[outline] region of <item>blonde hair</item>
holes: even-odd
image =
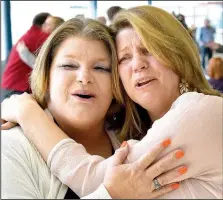
[[[223,78],[223,59],[220,57],[214,57],[210,59],[209,62],[207,70],[208,75],[210,78],[217,79]]]
[[[113,30],[114,37],[123,29],[127,27],[132,27],[136,32],[143,44],[147,49],[160,63],[174,71],[180,78],[185,80],[190,85],[190,91],[192,91],[196,88],[198,92],[211,95],[221,96],[220,92],[211,88],[202,71],[198,50],[196,45],[188,32],[176,18],[162,9],[151,6],[140,6],[121,11],[115,17],[111,27]],[[115,73],[116,90],[119,90],[118,95],[119,93],[118,99],[126,108],[126,119],[120,134],[120,138],[133,138],[138,137],[139,133],[143,133],[142,126],[142,121],[135,103],[130,99],[125,91],[120,79],[117,67]]]
[[[95,20],[91,19],[78,18],[74,18],[65,22],[52,33],[45,42],[41,48],[36,61],[35,66],[33,70],[30,78],[30,82],[33,95],[36,100],[41,106],[42,108],[46,108],[47,106],[48,91],[50,74],[51,65],[55,55],[62,42],[68,38],[73,36],[86,38],[88,39],[97,40],[103,42],[106,46],[110,54],[112,74],[112,79],[113,77],[114,71],[117,65],[117,59],[115,45],[113,40],[110,34],[110,29],[106,26]],[[118,96],[117,95],[114,89],[113,80],[112,83],[112,89],[114,97]]]

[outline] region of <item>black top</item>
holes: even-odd
[[[78,197],[76,193],[75,193],[68,187],[67,193],[66,194],[64,198],[65,199],[80,199],[79,196]]]

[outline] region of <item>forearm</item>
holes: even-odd
[[[23,130],[26,136],[36,147],[42,156],[45,161],[47,161],[48,156],[50,152],[57,143],[63,139],[68,138],[68,137],[53,121],[42,109],[38,104],[34,103],[28,103],[27,105],[26,103],[26,108],[22,110],[20,110],[18,117],[18,122]]]
[[[61,141],[53,148],[48,157],[47,164],[53,174],[63,183],[73,190],[78,196],[82,197],[91,193],[94,192],[103,181],[107,167],[109,165],[111,158],[105,159],[101,156],[93,155],[88,154],[83,146],[83,145],[77,143],[73,140],[69,139],[66,139]]]
[[[25,48],[17,49],[17,51],[21,60],[26,64],[33,69],[35,63],[36,57],[36,56],[31,53],[27,47],[23,47]]]

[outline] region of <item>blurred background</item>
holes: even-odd
[[[87,17],[95,18],[100,16],[104,16],[108,20],[106,12],[109,7],[114,6],[119,6],[123,8],[127,8],[142,5],[146,5],[151,4],[154,6],[162,8],[166,10],[171,13],[174,12],[176,15],[181,14],[185,16],[185,20],[188,27],[192,29],[198,28],[202,26],[205,18],[210,19],[211,23],[216,29],[216,33],[215,40],[219,43],[223,44],[223,5],[222,1],[9,1],[8,2],[1,1],[1,27],[2,25],[1,34],[1,60],[5,60],[7,56],[6,43],[11,38],[7,38],[10,34],[5,31],[8,22],[10,23],[5,14],[7,8],[5,7],[10,6],[11,28],[11,36],[12,44],[15,44],[19,38],[30,26],[32,22],[33,17],[38,13],[43,12],[48,12],[53,15],[59,16],[66,20],[67,20],[79,14],[82,14]],[[7,3],[11,5],[3,5]]]

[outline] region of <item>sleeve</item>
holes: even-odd
[[[21,44],[17,44],[17,46],[16,50],[17,50],[18,53],[21,60],[26,64],[33,69],[35,62],[36,58],[34,54],[31,53],[26,45],[24,43],[24,46],[22,46],[20,45]],[[20,47],[18,47],[18,46],[19,45],[21,46]]]
[[[95,191],[100,185],[103,181],[107,166],[110,162],[111,157],[105,160],[102,156],[92,155],[88,154],[86,150],[83,145],[77,143],[73,140],[69,138],[61,140],[58,144],[54,146],[49,155],[47,160],[47,164],[53,174],[63,183],[69,187],[80,197],[85,196]]]
[[[2,166],[1,170],[2,174],[2,199],[8,198],[19,199],[25,199],[44,198],[39,191],[33,174],[29,164],[29,157],[27,153],[28,149],[26,149],[26,146],[21,145],[21,141],[16,143],[15,139],[12,139],[9,132],[4,132],[3,130],[2,135],[2,153],[1,151],[2,159]]]
[[[80,199],[112,199],[110,195],[107,190],[103,184],[101,184],[98,188],[97,190],[96,190],[92,193]]]
[[[178,149],[184,150],[185,154],[183,158],[178,161],[172,166],[175,167],[184,164],[188,165],[188,171],[183,175],[170,182],[180,181],[189,178],[194,178],[208,182],[212,182],[213,185],[222,185],[222,140],[223,106],[223,98],[214,96],[193,93],[191,94],[185,94],[167,114],[159,120],[154,123],[151,129],[149,129],[146,136],[139,142],[131,147],[127,160],[131,162],[135,161],[140,155],[151,150],[156,144],[167,138],[171,138],[171,145],[163,152],[160,155],[156,160],[159,159],[171,151]],[[192,96],[192,99],[186,98]]]
[[[20,127],[13,127],[15,128],[6,131],[2,131],[1,136],[1,142],[2,146],[1,157],[1,195],[2,199],[44,199],[48,198],[53,199],[59,198],[61,199],[64,197],[67,190],[67,187],[60,182],[56,177],[51,174],[46,164],[40,155],[34,147],[27,139],[22,133]]]

